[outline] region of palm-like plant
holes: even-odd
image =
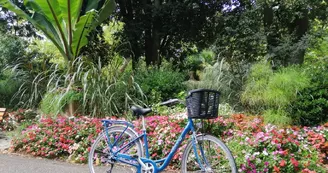
[[[24,0],[24,8],[28,9],[31,13],[27,13],[20,8],[15,3],[16,0],[0,0],[0,6],[7,8],[21,17],[28,20],[30,22],[37,28],[41,30],[47,38],[51,40],[61,53],[66,60],[71,62],[75,60],[75,58],[79,56],[80,49],[88,43],[88,34],[92,31],[105,20],[107,19],[116,7],[115,0]],[[82,10],[82,5],[85,6]]]

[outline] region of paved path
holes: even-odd
[[[87,165],[84,165],[72,164],[64,162],[46,159],[35,158],[24,156],[1,154],[0,155],[0,172],[3,173],[88,173],[89,170]],[[132,172],[131,170],[121,167],[119,167],[115,166],[113,172],[122,173],[128,173]]]
[[[0,173],[89,173],[88,165],[84,165],[72,164],[60,161],[46,159],[30,157],[31,156],[24,156],[16,154],[6,154],[8,149],[10,146],[11,139],[4,134],[4,133],[0,131]],[[131,170],[123,167],[115,166],[113,172],[128,173],[132,172]]]
[[[5,150],[9,148],[10,146],[11,139],[4,134],[6,133],[3,133],[0,129],[0,152],[3,150]]]
[[[87,173],[88,169],[86,165],[75,165],[62,162],[45,159],[41,159],[26,157],[11,155],[4,154],[0,154],[0,172],[7,173],[83,173],[83,172]]]
[[[12,154],[0,154],[0,173],[89,173],[89,170],[87,165],[72,164],[60,161],[51,160],[47,159],[37,158],[27,156],[23,156]],[[134,172],[130,169],[120,166],[116,165],[113,170],[113,173],[131,173]],[[173,173],[177,171],[175,171],[165,171],[162,173]]]

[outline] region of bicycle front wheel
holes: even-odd
[[[143,150],[141,141],[137,140],[131,143],[130,142],[137,137],[137,133],[133,130],[129,128],[122,126],[113,126],[108,128],[108,136],[105,131],[101,132],[93,144],[89,153],[88,162],[89,169],[91,173],[124,172],[136,172],[136,168],[127,163],[138,164],[133,162],[137,162],[132,160],[125,160],[122,158],[115,158],[113,152],[118,151],[122,149],[119,153],[126,154],[131,156],[136,155],[142,158],[143,154]],[[130,145],[125,145],[129,143]]]
[[[213,136],[209,135],[202,135],[197,137],[196,151],[199,159],[197,160],[195,153],[195,150],[191,141],[188,143],[182,157],[182,170],[181,168],[182,173],[195,173],[200,172],[223,173],[236,173],[237,171],[235,162],[233,157],[230,151],[226,145],[217,138]]]

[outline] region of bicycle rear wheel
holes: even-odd
[[[130,160],[124,160],[123,158],[113,159],[113,151],[117,151],[137,137],[137,133],[133,130],[124,126],[113,126],[108,128],[108,134],[110,145],[107,142],[107,136],[105,131],[101,132],[93,144],[89,153],[88,161],[89,169],[91,173],[106,173],[110,172],[112,164],[114,166],[111,172],[136,172],[136,168],[128,164],[122,164],[125,163],[132,163],[137,164],[136,161]],[[140,140],[136,140],[136,141],[125,147],[118,153],[125,154],[130,155],[130,156],[134,155],[138,155],[139,157],[143,157],[143,151],[142,144]]]
[[[182,167],[181,171],[184,173],[210,172],[213,173],[236,173],[237,171],[234,159],[230,151],[226,145],[217,138],[213,136],[209,135],[202,135],[197,137],[197,153],[201,164],[200,166],[197,160],[191,140],[187,145],[182,158]],[[203,170],[200,168],[203,167]]]

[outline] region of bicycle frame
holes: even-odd
[[[147,133],[145,128],[143,128],[142,133],[134,139],[120,148],[119,150],[115,151],[115,152],[111,150],[116,157],[115,157],[118,161],[137,167],[139,173],[141,169],[140,170],[141,166],[138,162],[137,158],[132,157],[131,155],[124,154],[118,153],[121,151],[127,147],[128,147],[136,141],[142,138],[143,138],[144,142],[144,146],[146,158],[140,158],[140,160],[144,163],[149,163],[153,165],[155,173],[162,171],[167,167],[174,156],[180,145],[190,131],[193,133],[192,138],[194,151],[196,151],[196,135],[195,128],[193,122],[191,118],[188,118],[188,122],[184,129],[178,138],[170,152],[166,158],[158,160],[151,160],[150,158],[148,146],[148,142]],[[119,124],[123,124],[126,125],[126,128],[118,138],[120,138],[123,133],[130,127],[131,127],[131,124],[127,122],[119,121]],[[108,140],[107,142],[111,149],[115,144],[116,144],[117,140],[113,143],[113,146]],[[200,163],[199,158],[197,152],[195,152],[197,161]],[[105,120],[111,123],[109,124],[115,124],[115,121],[107,120]],[[109,129],[105,128],[107,139],[108,137],[108,130]],[[157,165],[158,163],[163,163],[158,167]]]

